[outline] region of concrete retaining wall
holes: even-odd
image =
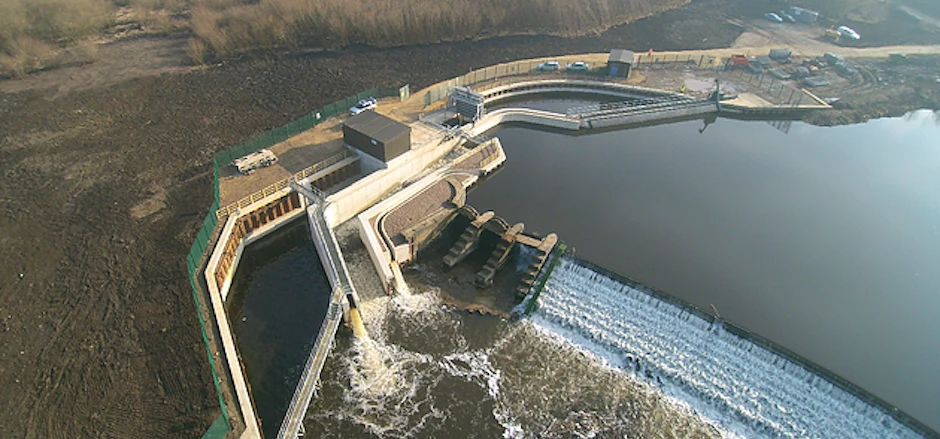
[[[376,171],[361,179],[343,190],[327,198],[328,205],[324,214],[326,221],[332,228],[352,218],[370,206],[391,190],[411,178],[442,158],[459,143],[460,139],[452,139],[409,151],[388,164],[388,168]]]
[[[283,189],[245,208],[246,213],[241,215],[232,215],[227,219],[217,244],[207,264],[204,274],[206,280],[214,316],[218,326],[221,341],[227,362],[227,367],[231,375],[235,393],[246,428],[240,437],[244,439],[261,439],[259,423],[243,370],[241,366],[230,324],[225,307],[225,303],[235,271],[246,246],[275,230],[283,224],[296,218],[304,213],[302,199],[300,206],[255,229],[248,233],[235,235],[236,229],[244,217],[290,195],[290,189]],[[220,273],[220,263],[227,252],[232,252],[232,238],[239,235],[233,254],[226,256],[230,259],[225,268],[224,273]]]
[[[412,184],[379,203],[362,212],[358,217],[360,236],[369,253],[375,267],[383,283],[387,288],[393,285],[394,277],[392,266],[394,258],[389,249],[379,230],[379,223],[385,213],[393,207],[405,202],[441,179],[446,169],[440,169],[430,174],[426,177]]]
[[[581,122],[576,119],[569,118],[561,114],[538,110],[519,108],[506,108],[489,112],[474,124],[468,131],[469,136],[476,136],[484,133],[494,128],[502,123],[517,122],[568,130],[578,130]]]
[[[482,91],[486,105],[513,97],[552,92],[559,92],[589,94],[597,94],[608,96],[621,97],[625,99],[674,97],[682,95],[666,91],[617,83],[599,82],[583,80],[543,80],[539,81],[526,81],[499,86]]]

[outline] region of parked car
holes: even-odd
[[[588,71],[590,68],[589,64],[585,62],[579,61],[566,65],[566,70],[573,71]]]
[[[377,106],[377,99],[369,97],[358,101],[356,105],[350,108],[350,115],[356,115],[361,113],[366,110],[375,109]]]
[[[851,39],[852,40],[859,40],[860,36],[857,32],[850,28],[846,26],[841,26],[836,29],[842,37]]]
[[[777,12],[776,14],[780,17],[787,22],[791,23],[795,23],[796,19],[791,15],[782,9],[781,11]]]
[[[760,74],[764,73],[764,69],[761,65],[760,63],[754,62],[749,62],[748,67],[749,71],[754,74]]]
[[[560,64],[556,61],[548,61],[539,64],[537,68],[540,71],[555,71],[560,69]]]
[[[782,23],[783,19],[778,15],[777,14],[772,12],[769,12],[764,14],[765,19],[769,20],[770,21],[778,23]]]

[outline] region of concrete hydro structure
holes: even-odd
[[[485,134],[502,123],[514,122],[570,131],[599,129],[704,117],[728,111],[748,112],[748,106],[705,99],[586,76],[575,79],[550,79],[521,76],[518,80],[484,83],[473,90],[462,89],[463,94],[483,101],[483,108],[474,111],[471,124],[453,126],[448,123],[454,111],[446,105],[446,95],[428,105],[430,90],[440,88],[440,84],[419,93],[381,101],[378,108],[325,126],[342,125],[342,141],[338,132],[320,140],[324,143],[343,142],[343,156],[310,167],[312,173],[291,177],[226,209],[202,274],[210,301],[210,314],[219,339],[209,348],[223,361],[227,379],[222,381],[229,411],[235,437],[261,438],[262,431],[225,305],[235,272],[246,247],[284,224],[305,215],[318,254],[331,285],[330,304],[283,420],[279,422],[277,438],[294,438],[303,433],[303,418],[316,391],[319,377],[341,320],[356,320],[359,299],[333,229],[353,219],[387,294],[408,289],[400,271],[456,220],[467,224],[442,258],[443,264],[454,267],[479,247],[483,234],[495,237],[485,262],[475,274],[474,283],[482,287],[492,285],[499,271],[508,263],[515,248],[526,247],[531,250],[530,262],[513,293],[517,302],[538,297],[540,273],[552,266],[564,246],[554,233],[543,237],[527,233],[522,223],[511,225],[491,211],[481,213],[465,203],[468,190],[507,159],[498,138],[485,138]],[[614,102],[575,109],[562,113],[508,107],[485,112],[485,107],[515,97],[556,92],[601,96]],[[632,52],[622,51],[610,60],[623,64],[613,74],[629,76]],[[509,318],[505,310],[467,306],[463,308]],[[824,108],[825,104],[789,109],[796,112]]]

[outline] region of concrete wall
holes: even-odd
[[[246,207],[242,213],[229,216],[217,245],[212,254],[206,269],[206,278],[210,288],[215,287],[225,301],[237,266],[244,249],[247,245],[277,229],[283,224],[296,218],[302,214],[305,203],[301,198],[291,194],[290,188],[285,188]]]
[[[389,211],[411,199],[429,187],[450,175],[454,175],[449,166],[433,172],[415,182],[384,200],[370,207],[358,216],[360,237],[367,249],[377,272],[387,289],[392,288],[404,288],[398,265],[399,261],[407,261],[411,256],[411,247],[406,244],[400,245],[393,249],[391,244],[382,232],[381,222]],[[485,175],[502,164],[507,157],[497,138],[493,140],[498,145],[496,158],[483,166],[480,172]],[[463,159],[470,156],[485,148],[488,144],[484,143],[463,155],[451,163],[458,163]],[[479,177],[474,176],[463,181],[464,187],[469,187],[475,183]],[[467,170],[455,171],[465,175]]]
[[[392,268],[395,259],[379,230],[380,221],[392,207],[402,204],[438,181],[446,170],[441,169],[399,191],[388,198],[370,207],[358,216],[358,220],[360,228],[360,237],[367,248],[376,270],[387,288],[392,285],[394,280],[394,272]]]
[[[457,145],[460,139],[453,139],[449,141],[428,145],[420,149],[413,149],[388,163],[388,168],[378,170],[354,183],[345,189],[327,198],[329,205],[324,213],[327,222],[332,228],[352,218],[370,206],[395,187],[423,171],[427,167],[444,157],[453,147]]]
[[[530,109],[518,108],[505,108],[486,113],[484,117],[479,120],[468,130],[468,135],[475,136],[485,133],[502,123],[513,122],[517,122],[528,123],[536,125],[569,130],[578,130],[580,127],[580,121],[565,116],[557,113]]]
[[[244,439],[262,439],[257,416],[249,391],[247,380],[242,369],[225,307],[226,298],[238,263],[247,245],[277,229],[281,225],[296,218],[304,213],[302,199],[299,207],[284,213],[272,221],[266,223],[241,236],[223,274],[219,273],[220,263],[227,251],[232,251],[229,243],[245,216],[251,215],[255,210],[263,208],[282,199],[290,194],[290,188],[285,188],[245,208],[246,214],[229,216],[204,272],[215,320],[218,326],[221,341],[227,362],[227,367],[232,377],[236,397],[246,428],[240,437]]]

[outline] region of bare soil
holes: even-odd
[[[379,50],[358,46],[339,52],[266,52],[197,70],[188,65],[181,44],[186,36],[124,40],[102,49],[99,63],[50,71],[18,80],[0,82],[0,340],[0,438],[108,438],[199,437],[219,413],[183,261],[212,199],[212,154],[341,98],[372,86],[410,83],[413,90],[477,67],[524,58],[609,50],[617,47],[664,50],[729,47],[742,31],[718,12],[729,0],[700,0],[686,7],[581,39],[532,36]]]

